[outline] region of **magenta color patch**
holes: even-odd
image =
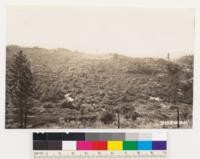
[[[92,142],[88,141],[77,141],[77,150],[92,150]]]

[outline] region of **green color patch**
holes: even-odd
[[[123,150],[137,150],[137,142],[135,141],[124,141],[123,144]]]

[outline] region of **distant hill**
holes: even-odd
[[[193,67],[194,60],[194,56],[192,55],[186,55],[184,56],[180,57],[182,58],[177,59],[177,62],[184,65],[192,66]]]

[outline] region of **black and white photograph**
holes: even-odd
[[[190,8],[145,8],[123,7],[83,7],[55,6],[44,6],[8,5],[7,10],[6,41],[6,81],[5,126],[8,129],[56,128],[67,129],[87,128],[100,129],[191,129],[193,125],[193,79],[195,27],[195,10]]]

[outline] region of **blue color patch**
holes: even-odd
[[[137,147],[138,150],[152,150],[152,141],[138,141],[137,144],[138,144]]]

